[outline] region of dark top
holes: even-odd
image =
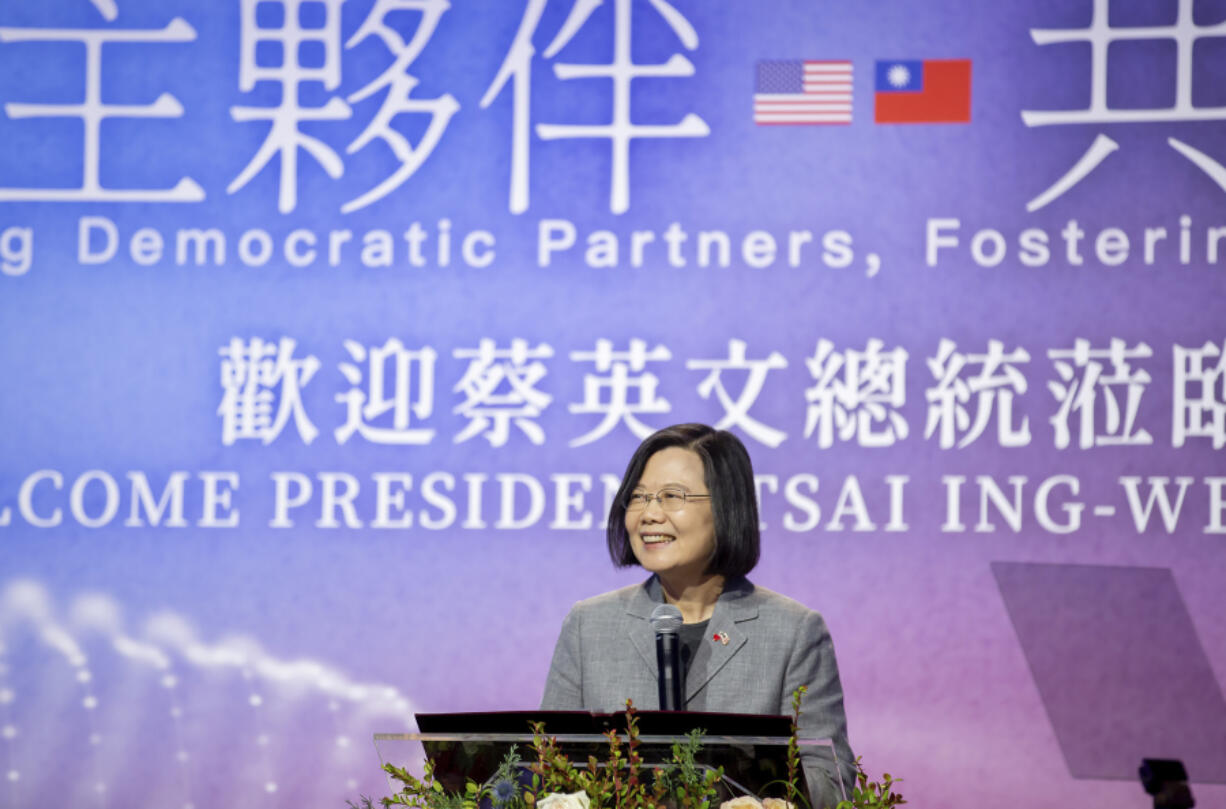
[[[706,636],[710,619],[695,623],[683,623],[679,630],[680,652],[683,672],[688,675],[690,661]],[[685,679],[683,675],[683,684]]]

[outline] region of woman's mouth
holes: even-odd
[[[644,545],[655,545],[662,544],[673,541],[675,537],[671,535],[663,534],[641,534],[641,539]]]

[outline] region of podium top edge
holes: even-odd
[[[533,735],[524,733],[460,733],[456,734],[438,733],[405,732],[401,733],[373,733],[375,743],[382,741],[461,742],[521,743],[530,744],[533,740]],[[785,736],[753,736],[703,735],[703,743],[776,746],[786,746],[791,740]],[[547,734],[560,742],[581,743],[601,743],[609,741],[604,734]],[[691,738],[687,735],[651,735],[644,734],[637,737],[642,744],[661,744],[684,743]],[[805,747],[822,746],[832,746],[831,739],[798,739],[798,744]]]

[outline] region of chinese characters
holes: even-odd
[[[1035,44],[1087,43],[1090,47],[1090,99],[1087,108],[1070,110],[1022,111],[1022,119],[1027,127],[1076,124],[1159,123],[1226,120],[1226,107],[1193,105],[1193,51],[1199,40],[1226,36],[1226,22],[1203,25],[1194,22],[1194,0],[1177,0],[1176,17],[1171,25],[1111,26],[1109,0],[1094,0],[1091,21],[1088,27],[1075,29],[1032,29],[1031,34]],[[1135,41],[1171,41],[1175,47],[1174,102],[1171,106],[1146,108],[1111,106],[1108,99],[1110,46]],[[1116,141],[1100,132],[1085,152],[1065,174],[1027,203],[1027,210],[1033,212],[1045,207],[1084,179],[1120,146]],[[1218,160],[1180,140],[1170,137],[1167,144],[1192,163],[1226,192],[1226,168]]]
[[[928,373],[922,380],[908,373],[909,351],[872,337],[861,346],[843,347],[824,337],[799,364],[808,375],[788,375],[789,361],[780,351],[751,351],[745,340],[729,339],[724,356],[680,360],[667,346],[635,337],[621,345],[602,337],[593,346],[564,351],[519,336],[503,343],[487,337],[448,352],[431,345],[410,346],[393,336],[376,346],[345,339],[330,400],[343,406],[332,432],[338,445],[359,439],[382,445],[429,445],[450,425],[452,444],[483,438],[493,448],[546,444],[564,412],[570,418],[559,438],[575,449],[612,437],[640,440],[673,420],[677,398],[688,393],[704,419],[771,449],[783,445],[792,429],[819,451],[842,445],[874,449],[918,439],[950,452],[988,443],[1006,449],[1031,446],[1037,438],[1032,415],[1044,409],[1055,449],[1153,445],[1153,423],[1145,423],[1145,397],[1156,381],[1151,369],[1156,353],[1147,343],[1112,339],[1101,345],[1080,337],[1069,347],[1046,349],[1047,367],[1039,368],[1028,349],[991,339],[978,352],[944,338],[924,360]],[[251,439],[268,445],[291,427],[309,445],[318,435],[320,414],[309,416],[304,392],[308,384],[325,384],[324,362],[288,337],[275,340],[234,338],[220,350],[222,397],[216,414],[221,417],[223,445]],[[1216,449],[1226,447],[1226,340],[1194,347],[1172,346],[1172,447],[1202,440]],[[572,380],[573,396],[551,417],[550,411]],[[926,385],[908,408],[909,382]],[[450,395],[450,423],[438,417]],[[1031,385],[1027,375],[1042,372],[1044,385]],[[924,430],[912,429],[922,410]]]

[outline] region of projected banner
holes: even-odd
[[[872,775],[891,771],[915,806],[1146,806],[1135,772],[1142,757],[1182,758],[1202,804],[1226,800],[1226,598],[1226,145],[1226,2],[1170,2],[825,2],[318,0],[11,0],[0,8],[0,458],[0,790],[15,807],[58,797],[93,806],[331,805],[387,791],[369,735],[407,728],[413,712],[530,708],[538,702],[559,623],[572,602],[644,577],[609,565],[602,528],[622,471],[639,440],[667,424],[700,420],[737,433],[753,455],[762,514],[763,558],[752,579],[823,612],[839,653],[852,746]]]

